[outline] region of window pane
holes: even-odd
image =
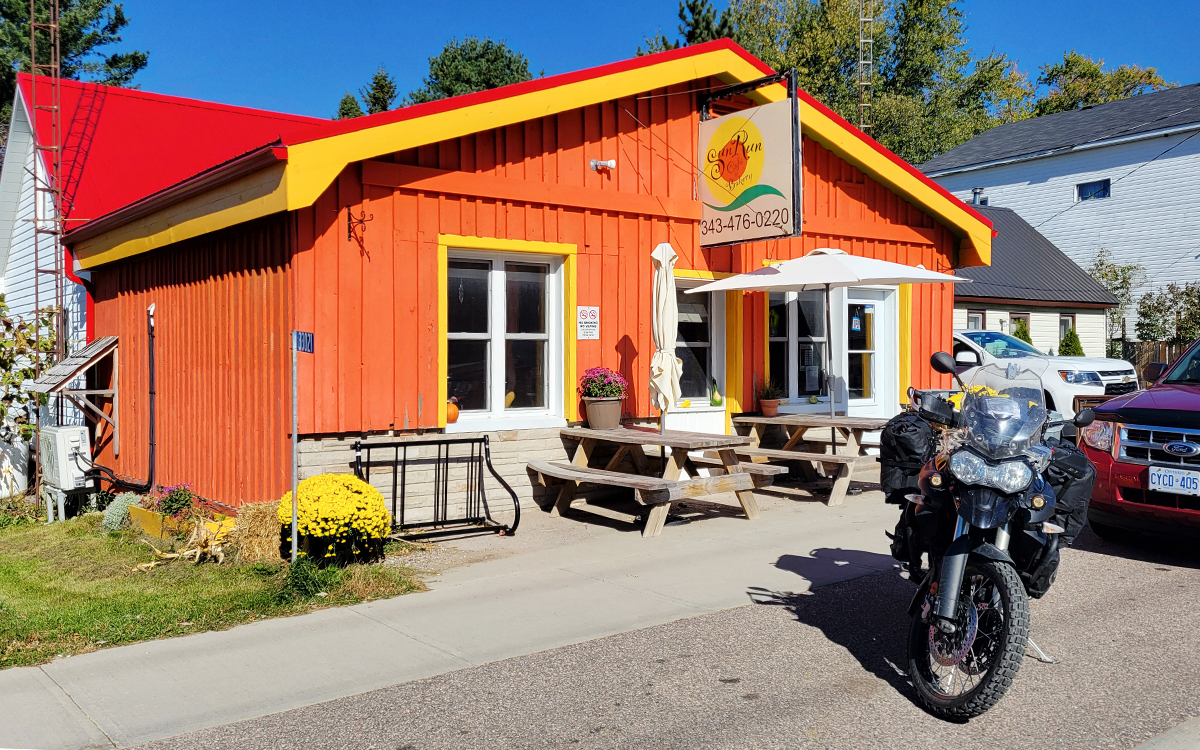
[[[513,409],[528,408],[544,408],[547,402],[546,387],[545,340],[507,340],[506,345],[505,376],[505,407]]]
[[[768,327],[768,338],[782,338],[787,336],[787,318],[786,293],[772,292],[769,296]]]
[[[825,333],[825,313],[824,300],[825,296],[823,291],[809,291],[797,293],[799,314],[797,336],[802,337],[823,337]]]
[[[967,326],[968,330],[983,330],[983,315],[980,313],[968,313],[967,322]]]
[[[847,317],[847,347],[848,351],[863,350],[872,350],[874,342],[873,329],[874,305],[870,304],[852,304],[848,304]]]
[[[508,263],[505,266],[506,288],[506,329],[508,333],[546,333],[546,316],[545,312],[548,266]]]
[[[815,343],[801,342],[798,346],[798,366],[797,370],[798,386],[798,394],[802,396],[819,395],[827,395],[825,379],[824,361],[825,343]]]
[[[1086,200],[1104,198],[1110,197],[1111,183],[1110,179],[1102,180],[1078,184],[1077,189],[1078,200],[1082,201]]]
[[[489,342],[485,340],[449,340],[447,344],[448,366],[448,397],[457,397],[460,410],[488,410],[488,378],[489,366],[488,362]]]
[[[486,261],[448,260],[448,331],[452,333],[487,333],[489,329],[488,279],[491,263]]]
[[[772,381],[790,393],[789,382],[790,372],[788,358],[788,343],[784,341],[770,341],[769,346],[769,376]]]
[[[682,362],[682,372],[680,382],[681,394],[684,399],[707,399],[710,394],[710,347],[696,347],[678,346],[675,351],[677,356]]]
[[[872,370],[873,354],[867,353],[853,353],[848,355],[848,374],[847,381],[850,398],[872,398],[873,394],[872,383]]]
[[[710,318],[709,307],[710,295],[704,294],[687,295],[680,289],[677,294],[678,328],[678,343],[708,343],[710,339]]]

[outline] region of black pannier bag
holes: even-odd
[[[1051,438],[1045,442],[1053,451],[1050,463],[1043,474],[1055,492],[1055,512],[1052,521],[1066,530],[1059,536],[1059,548],[1071,545],[1086,523],[1086,513],[1097,475],[1096,470],[1082,450],[1069,442]]]
[[[899,505],[905,504],[905,495],[918,491],[918,478],[922,466],[932,458],[936,449],[936,433],[927,421],[914,412],[908,411],[899,414],[891,419],[882,430],[880,448],[881,487],[885,494],[886,502]]]

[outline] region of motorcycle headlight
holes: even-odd
[[[1114,433],[1113,423],[1097,420],[1082,429],[1081,436],[1087,445],[1097,450],[1107,452],[1112,448]]]
[[[987,483],[1007,494],[1012,494],[1021,490],[1028,486],[1032,479],[1032,469],[1023,461],[1017,460],[1003,463],[993,467],[989,467]]]
[[[1097,386],[1101,386],[1102,382],[1098,372],[1080,371],[1064,370],[1060,370],[1059,374],[1062,380],[1070,384]]]
[[[950,462],[950,469],[957,479],[968,485],[981,483],[986,476],[988,467],[984,459],[967,450],[960,450],[952,455]]]

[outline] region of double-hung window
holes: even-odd
[[[797,292],[773,292],[769,294],[768,321],[768,343],[770,379],[787,391],[789,400],[814,395],[822,396],[827,395],[825,372],[825,348],[828,344],[824,315],[824,291]]]
[[[463,417],[512,417],[554,413],[554,371],[561,368],[561,328],[558,324],[557,259],[469,255],[447,259],[447,396],[455,398]]]
[[[697,404],[710,398],[713,378],[712,294],[686,294],[681,288],[677,293],[678,331],[676,349],[676,356],[683,362],[680,383],[681,398],[685,400],[696,400]]]

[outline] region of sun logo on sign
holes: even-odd
[[[709,208],[720,211],[732,211],[763,195],[783,195],[776,187],[760,183],[766,158],[763,135],[750,119],[742,117],[730,117],[717,128],[707,144],[704,168],[705,180],[712,195],[726,205],[706,204]]]

